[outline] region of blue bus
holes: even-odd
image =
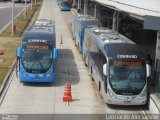
[[[70,1],[66,0],[59,0],[57,1],[61,11],[70,11],[71,10],[71,6]]]
[[[32,27],[27,31],[25,32],[23,36],[20,44],[18,48],[17,49],[17,73],[21,82],[53,82],[54,80],[54,69],[55,59],[57,58],[57,54],[56,43],[54,28],[54,24],[53,22],[53,26],[36,26]],[[19,74],[18,72],[19,70]]]
[[[89,28],[97,26],[101,26],[101,24],[99,20],[95,19],[91,16],[89,15],[84,15],[76,14],[73,16],[72,25],[72,35],[75,42],[75,44],[79,49],[79,50],[82,54],[83,50],[83,42],[84,38],[85,28]]]

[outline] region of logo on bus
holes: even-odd
[[[122,55],[118,54],[117,57],[118,58],[138,58],[138,56],[136,55]]]
[[[41,42],[42,43],[47,43],[47,40],[41,39],[28,39],[28,42],[33,43],[37,42],[37,43]]]

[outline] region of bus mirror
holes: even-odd
[[[56,59],[58,55],[58,52],[56,48],[55,47],[53,51],[54,55],[54,59]]]
[[[106,77],[107,75],[107,64],[104,64],[103,67],[103,73]]]
[[[21,52],[21,48],[19,46],[17,49],[17,57],[20,58]]]
[[[146,64],[146,71],[147,77],[150,77],[151,73],[151,66],[148,64]]]

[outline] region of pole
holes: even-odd
[[[33,8],[33,0],[31,0],[31,11]]]
[[[118,33],[119,25],[119,11],[117,11],[117,14],[116,19],[117,17],[116,24],[116,30]]]
[[[88,1],[84,0],[84,14],[86,14],[86,6],[87,8],[86,3]]]
[[[76,6],[76,0],[73,0],[73,2],[72,7],[75,8]]]
[[[157,64],[159,64],[158,61],[159,63],[160,55],[160,48],[159,50],[160,42],[160,31],[157,31],[157,35],[156,46],[156,51],[155,58],[154,71],[158,70],[157,69]],[[159,82],[160,82],[160,81],[159,80]]]
[[[113,19],[112,30],[114,30],[115,32],[116,28],[116,19],[117,13],[116,10],[113,14]]]
[[[35,1],[35,7],[37,3],[36,0]]]
[[[97,16],[97,4],[95,2],[94,7],[94,17],[96,20]]]
[[[79,0],[80,11],[82,8],[82,4],[81,0]]]
[[[88,8],[87,10],[88,6],[88,0],[84,0],[84,14],[87,14],[88,12]]]
[[[25,1],[25,18],[27,18],[27,5],[26,0]]]
[[[78,9],[80,9],[80,0],[78,0]]]
[[[15,1],[13,0],[12,3],[12,33],[11,35],[13,38],[14,34],[14,11],[15,3],[14,5]]]

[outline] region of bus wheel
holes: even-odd
[[[145,110],[149,110],[150,97],[148,96],[150,96],[148,92],[147,95],[147,100],[146,104],[143,105],[143,109]]]
[[[78,41],[77,47],[79,52],[80,52],[80,45]]]
[[[94,81],[93,74],[92,75],[93,70],[92,72],[92,66],[90,69],[91,77],[92,81]]]
[[[99,90],[101,98],[103,99],[102,94],[101,83],[99,81]]]
[[[77,46],[76,41],[76,37],[74,41],[75,41],[75,46]]]
[[[107,105],[108,107],[113,109],[114,105],[108,104]]]
[[[99,91],[101,91],[101,85],[99,81]]]
[[[86,55],[84,53],[84,61],[86,68],[87,66],[86,59]]]

